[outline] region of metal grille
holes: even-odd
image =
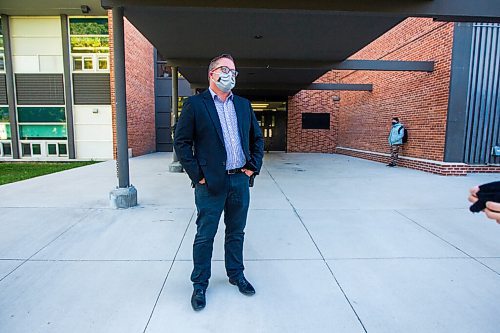
[[[473,28],[473,36],[467,105],[466,144],[464,158],[464,162],[471,164],[500,164],[500,157],[492,157],[492,147],[500,145],[500,24],[476,24]]]
[[[111,104],[110,77],[109,73],[83,73],[81,74],[73,74],[74,104],[79,105],[87,104],[107,105]]]
[[[64,94],[64,89],[63,74],[15,74],[16,85],[17,103],[20,105],[64,105],[65,101]]]
[[[7,105],[8,103],[7,95],[6,80],[6,75],[4,74],[0,74],[0,105]]]

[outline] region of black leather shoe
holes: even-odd
[[[206,291],[202,289],[195,289],[193,292],[191,299],[191,304],[194,311],[199,311],[206,307],[206,302]]]
[[[230,284],[238,286],[239,291],[243,294],[249,296],[254,295],[256,291],[255,290],[253,286],[246,280],[247,279],[243,277],[237,280],[229,279]]]

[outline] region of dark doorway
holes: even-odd
[[[265,151],[286,151],[287,121],[287,105],[285,101],[252,101],[252,105],[264,137]]]
[[[154,59],[156,63],[155,70],[155,112],[156,134],[156,151],[161,152],[172,152],[173,148],[173,144],[171,128],[172,89],[172,73],[171,68],[163,56],[155,50],[154,55]],[[179,87],[179,113],[182,108],[182,104],[185,96],[193,95],[189,84],[182,75],[179,74],[178,89]]]

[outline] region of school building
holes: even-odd
[[[251,41],[244,45],[249,53],[242,52],[238,47],[223,49],[234,56],[240,73],[234,92],[250,99],[264,134],[266,151],[338,153],[383,162],[389,159],[387,138],[392,117],[399,117],[409,132],[409,140],[402,150],[400,165],[443,175],[463,175],[473,172],[500,172],[500,23],[457,23],[425,17],[398,17],[379,24],[371,35],[355,44],[349,44],[356,31],[342,39],[345,54],[335,55],[344,61],[331,63],[312,59],[313,65],[294,60],[276,65],[270,50],[268,61],[254,62],[247,56],[259,42],[266,43],[272,31],[251,36]],[[117,133],[113,23],[112,12],[101,7],[100,1],[89,1],[91,7],[71,1],[75,8],[60,10],[56,16],[53,8],[16,8],[13,1],[8,2],[0,6],[0,161],[33,160],[114,159],[117,155]],[[181,44],[183,33],[161,35],[161,31],[139,30],[132,23],[141,25],[148,15],[139,11],[123,21],[128,154],[137,156],[157,151],[172,151],[171,123],[172,115],[172,84],[178,84],[178,112],[182,109],[183,98],[207,88],[206,72],[210,58],[220,53],[193,59],[181,59],[171,47],[197,48],[187,40]],[[310,53],[335,49],[335,45],[316,45],[314,39],[303,36],[302,45],[264,44],[269,48],[296,48],[306,59]],[[284,22],[274,22],[276,29],[288,29],[286,23],[314,25],[315,21],[289,15],[278,16]],[[178,9],[165,20],[165,30],[186,20],[186,12]],[[279,77],[283,83],[261,84],[261,77],[271,80]],[[198,9],[193,15],[203,15],[203,9]],[[159,26],[156,16],[149,18]],[[233,9],[232,16],[242,14]]]

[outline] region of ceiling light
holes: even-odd
[[[84,14],[88,14],[91,10],[89,6],[87,5],[81,5],[81,12]]]

